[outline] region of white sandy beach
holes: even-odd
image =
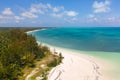
[[[49,45],[47,45],[52,51],[61,52],[64,58],[61,64],[51,70],[48,76],[48,80],[111,80],[106,77],[105,79],[105,75],[101,72],[104,71],[101,69],[106,69],[104,67],[106,66],[104,65],[103,67],[103,64],[107,64],[106,63],[91,57],[91,56],[86,55],[75,52],[60,48],[51,46]]]
[[[40,29],[28,31],[25,33],[29,33],[42,30],[46,30],[44,28],[42,29]]]

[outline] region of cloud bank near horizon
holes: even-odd
[[[84,25],[86,26],[89,25],[97,26],[95,25],[106,26],[119,26],[120,24],[120,16],[118,15],[107,15],[112,13],[112,9],[111,4],[112,6],[111,0],[106,0],[100,1],[94,0],[96,1],[93,1],[89,8],[91,11],[86,12],[88,13],[82,13],[88,10],[81,11],[83,10],[76,9],[72,9],[75,5],[68,9],[67,7],[66,9],[66,5],[57,5],[50,3],[41,3],[43,2],[37,3],[30,3],[28,7],[27,8],[24,6],[19,6],[19,7],[16,11],[16,8],[14,7],[8,6],[10,7],[4,7],[1,9],[0,10],[0,26],[18,26],[16,25],[23,26],[30,26],[28,25],[37,26],[55,26],[72,25],[79,26]]]

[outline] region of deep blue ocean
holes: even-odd
[[[120,52],[120,28],[118,27],[97,27],[93,28],[48,28],[45,30],[38,31],[32,32],[32,35],[34,35],[38,41],[49,44],[55,46],[67,48],[72,49],[86,51],[94,51],[111,52]]]

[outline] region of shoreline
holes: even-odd
[[[34,32],[42,30],[47,30],[44,28],[40,29],[37,29],[25,32],[28,34],[32,32]]]
[[[104,69],[108,68],[108,67],[101,65],[103,64],[107,64],[101,60],[88,55],[77,52],[73,52],[73,51],[58,47],[52,46],[48,44],[42,43],[43,44],[41,45],[45,45],[49,47],[52,52],[57,51],[55,52],[61,53],[62,53],[62,54],[64,58],[61,64],[57,66],[51,70],[48,76],[48,80],[111,80],[107,78],[109,77],[108,76],[106,77],[107,76],[102,73],[104,73]],[[42,42],[37,41],[38,45],[39,44]],[[73,74],[72,75],[72,76],[69,75]]]
[[[36,42],[39,44],[40,44],[48,46],[52,52],[56,51],[57,52],[62,53],[63,57],[64,57],[63,62],[59,65],[52,69],[48,75],[48,80],[114,80],[113,76],[112,79],[109,74],[107,72],[112,69],[111,66],[112,66],[111,63],[108,62],[104,60],[101,59],[103,58],[100,58],[90,55],[85,54],[81,52],[77,52],[73,50],[73,52],[71,49],[63,48],[51,45],[38,41]],[[36,31],[44,30],[46,29],[42,29],[38,30],[38,29],[36,30],[28,31],[27,33],[33,32]],[[70,71],[71,71],[73,72],[69,72],[68,68],[70,67]],[[71,76],[69,76],[73,73],[74,73],[74,77],[73,75]],[[69,62],[70,64],[67,63]],[[71,66],[72,65],[74,66]]]

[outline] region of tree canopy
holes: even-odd
[[[33,65],[34,67],[33,61],[36,59],[40,59],[44,57],[46,52],[50,52],[49,48],[41,45],[38,45],[36,42],[35,36],[34,38],[32,35],[27,35],[24,31],[17,29],[10,29],[12,30],[8,30],[6,31],[0,32],[0,80],[18,80],[18,76],[22,75],[22,74],[21,70],[26,66],[32,67]]]

